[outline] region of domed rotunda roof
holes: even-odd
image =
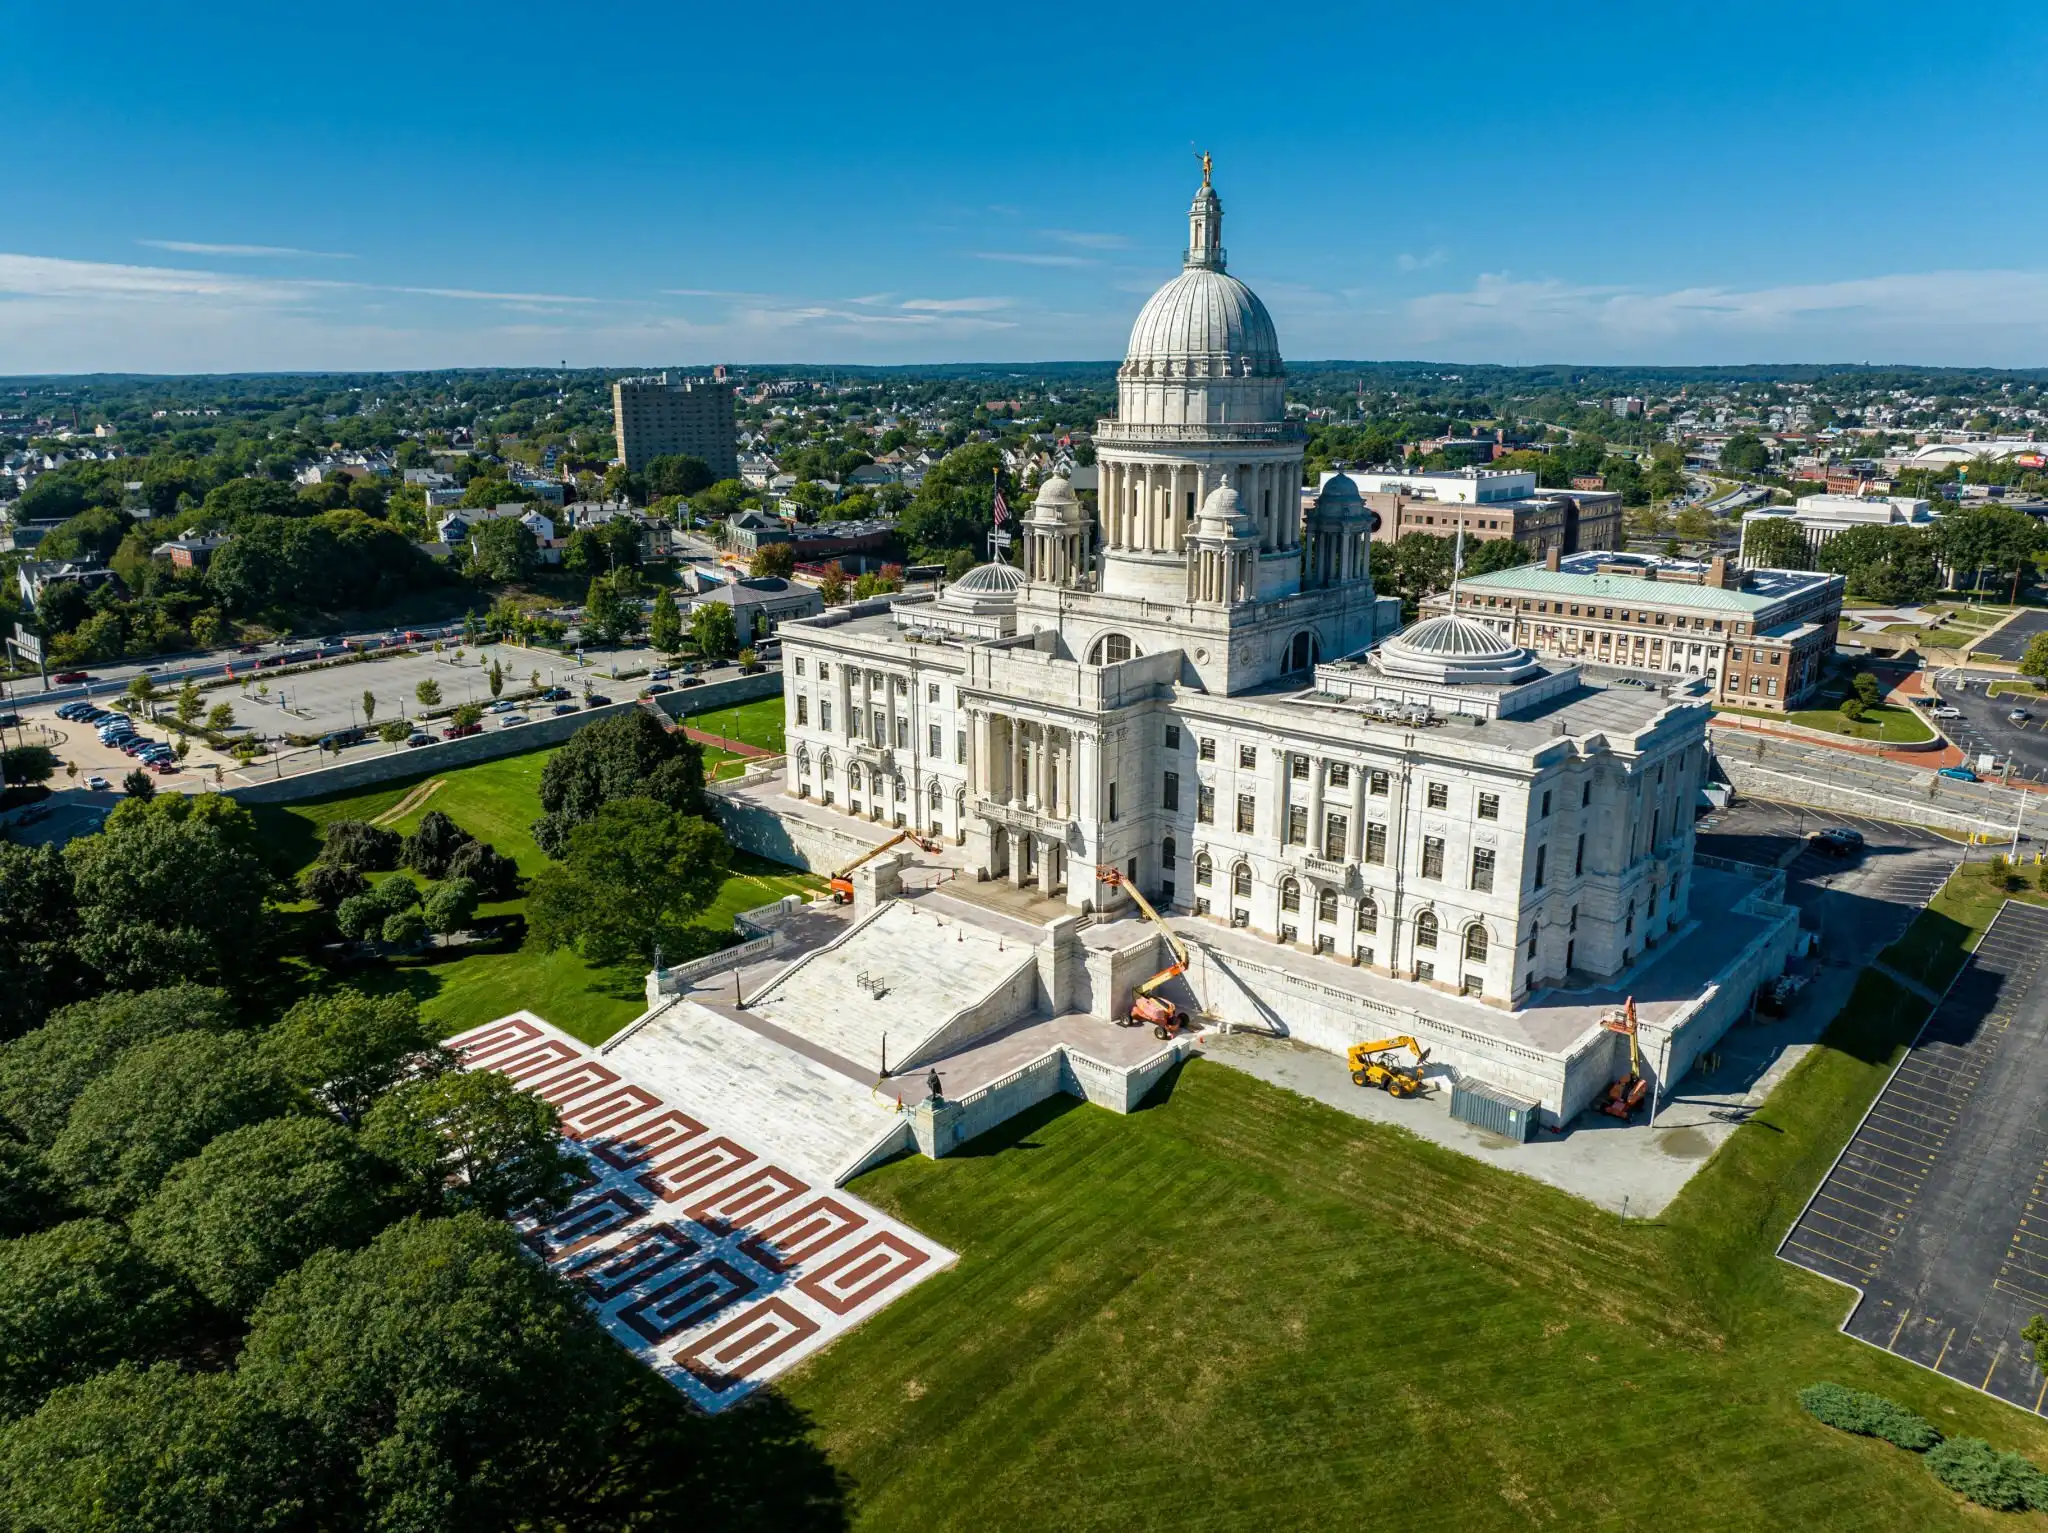
[[[1126,352],[1125,367],[1185,376],[1196,361],[1206,362],[1208,374],[1271,377],[1285,371],[1274,325],[1262,301],[1242,282],[1219,269],[1191,266],[1159,289],[1146,304],[1135,321]]]
[[[973,593],[980,596],[1014,596],[1027,582],[1020,568],[997,562],[983,564],[970,570],[948,586],[946,593],[948,597]]]
[[[1383,642],[1370,656],[1380,672],[1394,679],[1447,683],[1476,682],[1504,685],[1522,680],[1542,669],[1532,651],[1513,644],[1487,624],[1453,613],[1422,621]]]

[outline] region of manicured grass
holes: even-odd
[[[531,1009],[572,1034],[596,1043],[644,1010],[644,967],[594,968],[568,950],[548,952],[525,942],[524,899],[483,906],[482,915],[495,940],[451,949],[430,949],[418,957],[357,971],[349,982],[405,988],[419,998],[425,1015],[450,1034],[520,1008]],[[531,878],[548,864],[527,828],[540,815],[539,780],[550,750],[540,750],[438,774],[445,784],[390,827],[409,833],[426,811],[438,809],[518,863],[522,875]],[[318,856],[320,827],[338,819],[371,819],[398,805],[424,778],[414,778],[365,793],[255,809],[280,869],[295,874]],[[716,901],[691,923],[702,944],[692,952],[665,955],[681,962],[734,941],[732,915],[792,893],[823,890],[823,880],[736,852],[733,871]],[[742,765],[739,758],[706,748],[707,772],[716,760],[729,768]]]
[[[1988,689],[1988,695],[1993,697],[2006,696],[2015,696],[2025,698],[2038,698],[2048,691],[2040,683],[2024,680],[2006,680],[1991,683]]]
[[[782,1390],[844,1477],[855,1525],[1003,1528],[1441,1528],[1926,1529],[1978,1523],[1912,1454],[1824,1429],[1798,1409],[1796,1389],[1821,1378],[1879,1391],[1927,1415],[1942,1429],[2048,1458],[2048,1427],[2027,1415],[1838,1334],[1849,1293],[1775,1259],[1775,1247],[1925,1013],[1899,986],[1868,973],[1833,1029],[1659,1221],[1623,1221],[1534,1182],[1199,1060],[1168,1081],[1138,1115],[1051,1103],[938,1163],[910,1157],[857,1180],[853,1188],[959,1252],[960,1260],[787,1378]],[[1927,962],[1954,962],[1996,905],[1963,888],[1919,938]]]
[[[701,714],[688,715],[683,721],[691,729],[737,741],[779,754],[785,749],[784,700],[778,696]]]
[[[1863,722],[1854,724],[1836,709],[1799,710],[1784,714],[1751,709],[1719,707],[1718,711],[1772,721],[1779,721],[1848,737],[1884,743],[1915,743],[1934,739],[1934,731],[1911,709],[1902,705],[1881,704],[1865,711]]]

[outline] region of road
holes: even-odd
[[[2013,825],[2024,813],[2031,826],[2048,826],[2048,804],[2038,796],[1991,782],[1970,783],[1936,777],[1930,768],[1905,766],[1882,758],[1743,729],[1717,728],[1710,733],[1710,745],[1716,758],[1811,782],[1818,791],[1846,789],[1874,796],[1870,808],[1876,810],[1880,800],[1924,802],[1936,797],[1945,805],[1996,825]],[[1794,798],[1795,792],[1762,794],[1767,797]]]

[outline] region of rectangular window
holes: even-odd
[[[888,744],[887,717],[883,709],[874,707],[870,712],[870,742],[879,748]]]
[[[1116,782],[1110,782],[1108,786],[1107,800],[1108,808],[1108,819],[1114,821],[1119,818],[1118,801],[1118,788]]]
[[[805,675],[805,661],[803,657],[799,656],[794,658],[794,673],[797,677],[801,677]]]
[[[909,720],[899,716],[896,720],[895,741],[895,747],[899,749],[909,749]]]
[[[1542,794],[1540,818],[1546,819],[1550,817],[1552,806],[1552,793],[1547,790]]]
[[[1444,858],[1444,842],[1442,838],[1434,837],[1424,837],[1422,845],[1421,868],[1421,877],[1439,879],[1443,878]]]
[[[1290,774],[1291,779],[1297,781],[1308,781],[1310,773],[1310,762],[1308,757],[1300,755],[1292,755],[1289,762]]]
[[[928,726],[928,754],[935,758],[943,757],[943,732],[941,726],[935,723]]]
[[[1774,677],[1768,679],[1767,684],[1767,695],[1774,697],[1778,696],[1778,680]]]
[[[930,704],[937,704],[940,700],[940,686],[936,683],[928,683],[927,690],[927,699]]]
[[[800,694],[796,699],[796,723],[801,726],[808,725],[808,698]]]
[[[1590,805],[1591,795],[1591,784],[1589,780],[1582,784],[1582,807],[1586,807]]]
[[[828,662],[818,662],[817,673],[818,679],[822,681],[830,679],[830,666]]]
[[[967,735],[964,730],[956,731],[955,741],[956,763],[965,765],[967,759]]]
[[[1477,817],[1483,820],[1497,820],[1499,816],[1499,795],[1491,793],[1481,793],[1478,797]]]
[[[1178,726],[1170,724],[1165,726],[1164,735],[1165,748],[1177,750],[1180,746],[1180,732]]]
[[[1213,737],[1198,737],[1198,759],[1205,761],[1211,761],[1215,759],[1215,741]]]
[[[1536,851],[1534,866],[1533,888],[1542,889],[1545,885],[1545,870],[1547,847],[1539,846]]]
[[[1461,987],[1461,993],[1468,996],[1481,996],[1483,992],[1483,976],[1468,973],[1464,976]]]
[[[1241,833],[1251,833],[1255,826],[1255,796],[1250,794],[1240,794],[1237,799],[1236,828]]]
[[[1369,784],[1369,792],[1374,795],[1385,796],[1388,792],[1388,774],[1384,771],[1375,770],[1370,773]]]
[[[1287,843],[1291,845],[1306,845],[1308,834],[1308,812],[1306,806],[1290,806],[1288,813]]]
[[[821,728],[828,730],[832,729],[833,719],[833,713],[831,700],[821,699],[819,712]]]
[[[1208,824],[1214,823],[1215,811],[1215,793],[1213,787],[1203,784],[1198,786],[1197,818],[1199,823]]]
[[[1194,881],[1198,886],[1207,887],[1211,885],[1213,865],[1205,854],[1197,857],[1195,865]]]
[[[1256,748],[1251,745],[1240,745],[1238,753],[1239,767],[1245,769],[1254,768],[1257,763],[1257,755]]]
[[[1471,889],[1481,892],[1491,892],[1494,885],[1495,852],[1491,849],[1480,848],[1472,852]]]
[[[1198,897],[1194,902],[1194,914],[1198,916],[1208,916],[1211,912],[1211,905],[1208,899]]]
[[[1350,769],[1346,763],[1332,762],[1328,766],[1328,785],[1332,787],[1343,787],[1348,786]]]
[[[1415,966],[1415,976],[1418,981],[1425,982],[1433,982],[1435,978],[1435,972],[1433,963],[1426,961],[1419,961]]]
[[[1575,857],[1575,875],[1582,875],[1584,870],[1584,861],[1586,837],[1582,833],[1577,839],[1577,845]]]
[[[1426,806],[1431,809],[1446,809],[1448,804],[1448,789],[1446,784],[1431,781],[1426,787]]]
[[[1387,828],[1383,823],[1372,822],[1365,827],[1365,837],[1364,856],[1367,863],[1384,864],[1386,860]]]
[[[1343,813],[1326,813],[1323,840],[1323,855],[1328,861],[1343,861],[1348,843],[1348,816]]]
[[[1163,774],[1162,789],[1162,807],[1169,811],[1177,811],[1179,806],[1179,778],[1177,773],[1169,771]]]

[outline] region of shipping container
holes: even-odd
[[[1493,1085],[1473,1077],[1461,1077],[1453,1086],[1450,1108],[1451,1116],[1518,1142],[1527,1142],[1535,1136],[1539,1116],[1539,1104],[1518,1098]]]

